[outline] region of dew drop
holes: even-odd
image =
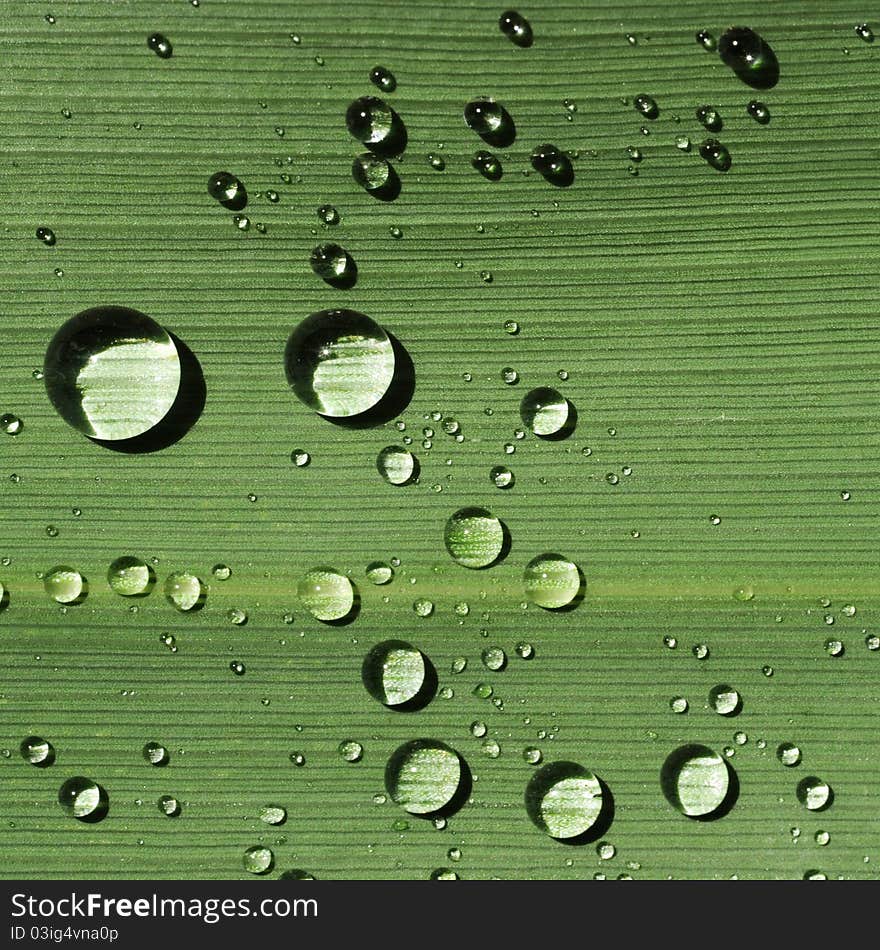
[[[155,583],[155,574],[150,566],[140,559],[132,556],[122,556],[113,561],[109,567],[107,574],[107,581],[113,592],[121,596],[132,597],[142,597],[150,593]]]
[[[807,776],[798,783],[796,791],[797,797],[802,806],[811,811],[820,811],[830,806],[833,800],[833,793],[829,784],[816,776]]]
[[[45,768],[51,766],[55,759],[55,750],[52,744],[41,737],[35,736],[29,736],[20,743],[20,754],[25,761],[38,768]]]
[[[226,171],[218,171],[209,178],[207,186],[208,194],[228,210],[237,211],[243,210],[247,203],[248,198],[245,186],[237,177]]]
[[[23,421],[17,415],[10,413],[3,413],[0,417],[0,428],[6,434],[14,436],[20,434],[24,427]]]
[[[421,651],[408,642],[400,640],[386,640],[373,647],[365,656],[361,670],[362,682],[368,693],[381,704],[393,709],[409,709],[420,708],[430,700],[436,687],[436,677],[430,662]]]
[[[585,582],[579,567],[572,561],[558,554],[546,553],[536,557],[526,566],[523,577],[523,582],[526,596],[529,601],[543,608],[553,610],[570,607],[578,602],[583,596]]]
[[[651,96],[645,94],[641,94],[634,97],[633,104],[635,110],[648,119],[656,119],[659,115],[659,109],[657,103]]]
[[[520,403],[520,415],[525,426],[536,435],[542,437],[557,436],[564,431],[570,422],[570,404],[557,390],[547,387],[540,387],[527,392]]]
[[[697,744],[688,744],[675,749],[665,760],[660,775],[661,787],[667,800],[681,813],[692,818],[707,818],[718,813],[726,803],[731,786],[731,769],[719,754],[706,746]]]
[[[719,132],[723,127],[723,122],[717,110],[712,105],[703,105],[696,109],[696,117],[701,124],[709,131],[714,132]]]
[[[368,580],[373,584],[379,586],[385,585],[391,582],[394,576],[394,570],[390,565],[382,561],[373,561],[368,564],[365,571]]]
[[[758,100],[751,100],[747,105],[746,109],[748,114],[756,121],[760,124],[768,124],[771,118],[770,113],[766,105],[762,102]]]
[[[545,143],[534,150],[531,155],[531,165],[549,183],[558,187],[568,187],[574,181],[574,172],[572,164],[568,156],[554,145],[549,143]]]
[[[44,380],[49,398],[65,422],[87,436],[107,441],[127,440],[143,435],[164,419],[177,399],[181,381],[181,364],[177,346],[168,333],[150,317],[131,309],[116,307],[99,307],[84,311],[67,321],[55,334],[46,351],[44,366]]]
[[[170,760],[170,756],[166,747],[160,743],[154,741],[150,741],[145,744],[142,750],[143,758],[150,764],[157,767],[164,767]]]
[[[47,246],[54,246],[56,243],[56,236],[54,232],[51,228],[41,226],[36,229],[36,238]]]
[[[345,761],[351,763],[356,763],[361,761],[364,750],[362,744],[354,740],[344,740],[339,745],[337,751],[341,758]]]
[[[670,701],[670,709],[677,714],[683,714],[688,711],[689,705],[686,698],[678,696],[679,697],[673,697]]]
[[[696,34],[696,41],[706,50],[711,52],[716,50],[718,45],[716,39],[709,31],[704,29],[700,31]]]
[[[726,172],[731,166],[732,162],[730,154],[726,147],[716,139],[711,138],[703,141],[699,147],[699,154],[711,167],[719,171]]]
[[[299,598],[310,614],[316,619],[323,622],[337,622],[352,616],[356,610],[357,597],[355,588],[351,580],[343,574],[330,567],[315,567],[307,572],[298,583],[297,592]]]
[[[392,93],[396,90],[397,84],[396,78],[392,72],[384,66],[379,65],[371,69],[369,76],[370,82],[385,93]]]
[[[85,822],[95,822],[103,819],[109,809],[109,799],[105,790],[98,784],[89,778],[81,776],[75,776],[64,782],[61,786],[58,793],[58,801],[63,811],[69,816]]]
[[[784,742],[777,747],[776,754],[779,761],[786,767],[794,767],[799,765],[802,757],[800,749],[794,744],[789,742]]]
[[[711,687],[708,696],[710,708],[720,715],[728,717],[738,715],[742,708],[742,698],[736,689],[728,685],[721,684]]]
[[[176,797],[169,795],[162,795],[158,800],[157,805],[160,812],[168,817],[177,817],[181,814],[182,808],[180,803]]]
[[[485,508],[469,507],[458,510],[450,517],[445,526],[444,539],[447,550],[453,559],[461,566],[472,569],[485,568],[495,563],[501,555],[505,545],[505,531],[501,521]]]
[[[341,219],[339,213],[336,208],[331,205],[323,205],[318,208],[317,213],[318,218],[327,226],[335,226],[339,224]]]
[[[244,852],[243,859],[243,867],[248,873],[256,875],[263,875],[269,873],[272,869],[274,865],[274,855],[271,849],[261,846],[254,846],[249,848]]]
[[[495,147],[506,147],[512,144],[515,138],[516,132],[513,119],[501,103],[491,98],[482,97],[470,101],[464,108],[464,119],[467,126],[489,144]]]
[[[63,565],[54,567],[46,572],[44,579],[44,588],[47,594],[56,602],[63,605],[73,605],[81,603],[88,594],[88,584],[85,577],[77,569]]]
[[[148,47],[159,57],[164,59],[171,58],[173,51],[172,43],[161,33],[153,33],[148,37],[147,42]]]
[[[352,310],[322,310],[312,314],[298,325],[288,339],[285,352],[285,365],[288,381],[295,394],[306,405],[320,414],[334,418],[347,418],[361,414],[375,406],[387,392],[393,381],[395,368],[394,349],[386,332],[368,316]]]
[[[868,23],[862,23],[855,26],[854,29],[855,34],[866,43],[874,43],[874,34]]]
[[[355,182],[367,192],[382,197],[388,196],[398,183],[398,176],[388,161],[384,158],[371,152],[365,152],[355,157],[352,164],[352,176]]]
[[[377,454],[376,466],[379,473],[385,481],[394,486],[402,486],[412,482],[418,473],[418,463],[414,455],[403,446],[386,446]]]
[[[753,88],[766,89],[776,86],[779,76],[779,66],[775,54],[768,44],[752,29],[745,27],[731,27],[721,36],[718,45],[718,52],[723,62],[732,69],[741,80]]]
[[[534,39],[533,30],[528,20],[516,11],[510,10],[501,14],[499,21],[499,29],[515,45],[522,48],[528,48],[532,46]]]
[[[392,800],[410,814],[420,816],[430,816],[453,809],[461,789],[466,786],[467,767],[459,754],[449,746],[439,741],[428,739],[418,739],[402,744],[389,758],[385,772],[385,787]]]
[[[186,612],[200,609],[204,604],[207,594],[207,590],[200,578],[188,571],[171,573],[166,579],[163,590],[166,600],[179,611]]]
[[[562,841],[576,839],[593,829],[603,816],[605,801],[602,785],[598,777],[586,768],[573,762],[559,761],[544,766],[534,773],[526,788],[525,803],[527,814],[535,825],[549,836]]]
[[[223,581],[228,580],[232,573],[231,569],[226,564],[218,563],[212,569],[212,575],[218,580]]]
[[[403,151],[406,137],[402,122],[394,110],[383,99],[373,96],[364,96],[353,101],[349,106],[346,113],[346,124],[349,132],[356,140],[369,147],[372,152],[388,155],[396,155]]]
[[[508,489],[514,486],[515,480],[513,472],[505,466],[495,466],[490,471],[490,480],[498,489]]]

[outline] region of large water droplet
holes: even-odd
[[[29,736],[20,743],[20,753],[25,761],[39,768],[45,768],[51,766],[55,759],[55,751],[53,745],[42,737],[34,736]]]
[[[514,143],[516,135],[516,129],[512,118],[503,105],[495,100],[483,97],[472,100],[464,107],[464,118],[467,126],[489,144],[495,147],[507,147]]]
[[[349,106],[346,113],[346,125],[351,135],[360,142],[369,147],[372,152],[385,156],[401,154],[406,144],[406,132],[402,122],[396,112],[383,100],[374,96],[364,96],[353,101]]]
[[[357,594],[354,584],[347,576],[329,567],[317,567],[308,571],[299,582],[297,590],[298,596],[308,611],[315,619],[325,622],[338,622],[354,616],[357,606]]]
[[[499,19],[499,30],[516,45],[522,48],[528,48],[532,46],[534,39],[533,30],[528,20],[516,11],[511,10],[503,12]]]
[[[44,579],[44,588],[49,596],[58,603],[65,605],[72,605],[81,603],[88,594],[88,584],[85,577],[76,569],[68,566],[60,565],[53,568],[46,572]]]
[[[546,143],[533,150],[531,157],[532,167],[550,183],[558,187],[567,187],[571,185],[574,179],[574,173],[572,164],[568,156],[553,144]]]
[[[462,566],[473,569],[485,568],[495,563],[501,555],[505,545],[505,531],[501,521],[486,509],[475,507],[468,507],[455,512],[446,523],[444,537],[447,550],[455,561]]]
[[[381,476],[389,483],[396,486],[401,486],[409,483],[418,475],[418,463],[414,455],[408,450],[401,446],[387,446],[378,453],[376,463],[377,469]]]
[[[468,771],[465,762],[457,752],[449,746],[439,741],[428,739],[417,739],[401,745],[390,757],[385,770],[385,785],[390,797],[408,813],[419,816],[432,816],[439,813],[448,813],[456,807],[469,791]]]
[[[742,709],[742,699],[737,690],[730,686],[722,684],[711,687],[708,696],[710,707],[721,716],[736,716]]]
[[[388,391],[394,378],[395,366],[394,348],[386,332],[368,316],[352,310],[319,310],[298,325],[288,340],[285,352],[285,364],[288,382],[300,400],[310,408],[323,415],[334,418],[346,418],[362,414],[374,407]]]
[[[660,776],[661,787],[667,800],[683,814],[691,818],[704,819],[719,817],[732,806],[736,793],[735,775],[723,757],[709,747],[698,744],[688,744],[678,748],[669,755],[663,765]]]
[[[571,407],[567,399],[556,390],[549,387],[540,387],[527,392],[521,401],[520,414],[523,422],[535,435],[543,437],[558,436],[571,427],[570,413]]]
[[[98,784],[89,778],[81,776],[76,776],[65,781],[59,789],[58,800],[65,813],[69,816],[85,822],[95,822],[103,819],[109,809],[109,799],[105,790]]]
[[[116,307],[99,307],[82,312],[61,326],[47,348],[44,365],[44,380],[49,398],[63,419],[70,425],[87,436],[108,441],[133,439],[149,431],[165,418],[177,398],[181,382],[181,364],[178,349],[170,335],[150,317],[131,309]]]
[[[371,696],[384,705],[400,711],[405,711],[423,707],[433,696],[436,686],[436,672],[425,655],[410,643],[400,640],[386,640],[373,647],[365,656],[361,672],[364,686]]]
[[[811,811],[821,811],[830,806],[833,800],[833,793],[829,784],[816,776],[807,776],[798,783],[796,791],[799,802],[807,809]]]
[[[565,842],[592,834],[603,834],[610,822],[603,785],[595,774],[577,763],[561,761],[546,765],[533,774],[526,788],[525,795],[526,811],[534,824],[551,837]]]
[[[207,591],[204,584],[198,576],[186,571],[174,572],[167,577],[163,589],[166,600],[179,611],[186,612],[201,609],[206,599]]]
[[[754,30],[744,27],[732,27],[722,34],[718,43],[718,51],[722,61],[732,69],[741,80],[753,88],[768,89],[776,85],[779,78],[779,64],[774,52],[768,44]]]
[[[575,604],[582,598],[585,585],[583,575],[575,563],[559,554],[545,553],[534,558],[525,568],[523,579],[527,599],[545,609],[559,609]]]
[[[241,211],[246,206],[248,198],[245,186],[237,177],[226,171],[218,171],[209,178],[207,188],[209,195],[226,208],[233,211]]]
[[[128,597],[136,597],[148,595],[155,584],[155,574],[150,566],[138,558],[131,556],[123,556],[113,561],[108,569],[107,580],[110,587],[117,594]]]

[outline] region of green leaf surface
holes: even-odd
[[[243,878],[246,848],[272,847],[277,872],[300,867],[320,878],[422,878],[450,866],[463,878],[726,878],[877,877],[878,653],[865,647],[877,624],[878,426],[877,59],[880,49],[852,31],[870,12],[863,4],[658,2],[533,2],[519,8],[535,28],[534,46],[519,50],[498,31],[498,7],[474,0],[367,2],[20,0],[3,11],[0,86],[3,196],[0,409],[24,420],[20,435],[0,434],[0,578],[9,595],[0,617],[0,846],[4,878]],[[205,411],[183,439],[155,453],[120,453],[89,441],[61,420],[36,377],[53,333],[75,313],[107,304],[146,312],[189,347],[205,373]],[[403,413],[376,429],[336,426],[300,404],[285,380],[284,346],[293,328],[310,313],[343,306],[368,314],[403,344],[415,365],[415,394]],[[524,791],[535,770],[522,753],[536,746],[546,762],[575,762],[601,778],[614,797],[613,858],[553,841],[529,819]],[[393,71],[399,88],[387,97],[409,130],[398,199],[383,204],[355,185],[345,111],[378,63]],[[474,775],[470,799],[440,830],[391,801],[376,805],[388,759],[401,744],[426,737],[457,749]],[[732,749],[740,797],[718,821],[693,821],[672,808],[659,784],[665,757],[688,743]],[[373,645],[392,638],[413,643],[433,662],[442,693],[417,712],[386,709],[364,689],[360,666]],[[777,52],[782,75],[776,88],[756,94],[693,38],[704,27],[718,36],[733,21],[755,27]],[[461,507],[486,507],[507,526],[511,549],[494,567],[471,571],[453,562],[443,542],[446,521]],[[517,123],[500,182],[486,181],[470,165],[482,143],[461,120],[466,101],[496,95]],[[525,604],[523,569],[545,551],[574,560],[587,580],[584,600],[566,613]],[[295,592],[308,569],[328,566],[353,578],[361,599],[355,622],[339,627],[313,620]],[[577,409],[576,430],[564,439],[515,438],[522,395],[535,386],[557,387]],[[89,825],[64,814],[56,799],[62,782],[80,774],[101,783],[110,797],[107,818]],[[136,602],[114,594],[104,578],[111,561],[130,554],[154,562],[157,588]],[[334,240],[358,262],[354,288],[328,287],[308,267],[313,246]],[[239,231],[205,186],[221,168],[247,184],[250,231]],[[86,601],[63,610],[46,596],[40,574],[57,565],[74,565],[90,581]],[[376,454],[407,436],[420,463],[419,482],[395,488],[376,472]],[[530,169],[531,150],[547,142],[577,152],[572,187],[555,188]],[[733,165],[720,174],[699,157],[699,105],[717,108]],[[178,613],[162,595],[166,575],[191,570],[210,586],[202,611]],[[806,811],[794,790],[808,774],[830,782],[835,801],[825,812]],[[740,691],[743,711],[729,718],[709,709],[709,689],[722,683]],[[34,769],[17,749],[32,734],[54,744],[55,764]],[[370,584],[367,564],[401,559],[390,585]],[[141,754],[148,740],[167,745],[171,762],[156,769]],[[780,742],[797,743],[803,762],[787,769],[775,757]],[[639,93],[655,97],[660,117],[647,121],[630,104]],[[171,59],[156,57],[145,40],[159,30],[174,44]],[[499,491],[488,472],[502,463],[515,473],[515,486]],[[508,654],[504,670],[487,670],[480,653],[499,646]],[[259,819],[266,805],[287,808],[287,824],[273,828]],[[761,126],[745,112],[751,98],[764,100],[773,118]],[[363,759],[349,763],[336,749],[344,739],[362,743]],[[341,224],[327,228],[315,213],[325,203],[338,208]],[[458,420],[464,440],[446,434],[431,413]],[[167,794],[182,804],[170,819],[156,805]],[[54,248],[34,238],[39,225],[55,230]],[[293,449],[310,452],[309,466],[291,464]],[[840,657],[825,652],[829,636],[845,644]],[[689,699],[686,715],[670,711],[674,696]],[[516,655],[521,640],[534,645],[533,660]],[[412,609],[417,599],[435,605],[427,618]],[[217,562],[232,568],[225,582],[211,575]]]

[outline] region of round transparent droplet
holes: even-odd
[[[295,329],[288,340],[285,353],[285,363],[288,382],[300,400],[310,408],[323,415],[335,418],[345,418],[358,415],[374,407],[388,391],[394,378],[395,358],[392,343],[383,329],[369,317],[355,311],[342,309],[321,311],[311,315]]]
[[[646,94],[639,94],[634,98],[633,103],[635,110],[645,117],[651,119],[656,119],[659,114],[659,109],[655,100],[650,96]]]
[[[343,760],[350,763],[355,763],[361,761],[364,750],[362,744],[354,740],[343,740],[338,747],[338,753]]]
[[[563,841],[577,838],[585,834],[596,825],[602,815],[604,806],[604,795],[601,783],[597,776],[587,769],[573,762],[560,761],[546,765],[534,773],[526,788],[525,797],[526,811],[534,824],[551,837]]]
[[[346,124],[350,134],[364,145],[373,146],[379,146],[386,142],[392,132],[394,125],[394,111],[380,98],[373,96],[365,96],[357,99],[350,104],[346,113]]]
[[[22,741],[19,747],[22,758],[31,765],[41,768],[49,767],[54,761],[55,753],[53,745],[42,737],[34,736],[29,736]]]
[[[498,489],[507,489],[513,487],[515,480],[513,472],[505,466],[495,466],[490,471],[490,480]]]
[[[98,307],[81,313],[66,322],[56,333],[46,351],[43,373],[49,399],[65,422],[87,436],[106,441],[128,440],[143,435],[164,419],[177,399],[181,378],[181,365],[177,347],[170,335],[150,317],[131,309],[116,307]]]
[[[370,695],[383,705],[393,708],[415,703],[420,698],[431,698],[424,693],[431,684],[428,680],[429,666],[423,653],[408,642],[400,640],[386,640],[373,647],[366,655],[362,665],[362,682]]]
[[[707,746],[692,744],[679,747],[668,756],[661,770],[661,786],[667,800],[684,815],[693,818],[705,818],[717,812],[727,800],[730,783],[730,770],[722,756]]]
[[[367,192],[379,192],[388,188],[393,179],[394,173],[389,162],[385,159],[370,152],[365,152],[355,157],[352,164],[352,176],[355,182]]]
[[[217,171],[208,181],[207,188],[209,195],[224,207],[233,211],[240,211],[246,206],[248,198],[245,186],[237,177],[226,171]]]
[[[557,390],[547,387],[540,387],[530,391],[523,397],[520,407],[520,414],[524,425],[536,435],[544,437],[556,435],[562,431],[569,422],[570,406],[567,400]]]
[[[482,651],[481,658],[484,666],[491,671],[499,671],[504,669],[507,664],[507,657],[504,650],[497,647],[489,648]]]
[[[332,284],[340,284],[350,277],[353,267],[353,262],[347,251],[338,244],[330,242],[316,246],[312,251],[310,257],[310,267],[315,274],[322,279]]]
[[[536,557],[526,565],[523,577],[523,582],[526,596],[529,601],[545,609],[559,609],[572,605],[583,593],[584,582],[578,566],[570,560],[558,554],[546,553]]]
[[[274,865],[274,855],[271,849],[261,846],[253,846],[245,851],[243,857],[243,867],[248,873],[256,875],[261,875],[269,873]]]
[[[486,568],[496,562],[503,550],[505,541],[504,529],[501,521],[486,509],[474,507],[461,509],[453,514],[445,524],[444,539],[447,550],[453,559],[461,566],[472,569]]]
[[[97,783],[87,777],[76,776],[65,781],[59,789],[58,798],[59,803],[65,814],[82,821],[90,822],[99,820],[106,814],[108,807],[108,797],[104,789]]]
[[[182,810],[181,804],[175,796],[169,795],[162,795],[158,800],[157,805],[161,813],[168,817],[175,817],[179,816]]]
[[[459,793],[465,772],[462,759],[454,749],[439,741],[428,739],[418,739],[402,744],[391,756],[385,769],[385,786],[392,800],[411,815],[428,816],[450,809]]]
[[[517,11],[509,10],[501,14],[499,21],[499,30],[515,45],[525,49],[532,46],[534,39],[533,31],[529,21]]]
[[[790,767],[794,767],[800,764],[802,756],[798,746],[789,742],[784,742],[778,745],[776,752],[778,760],[785,766]]]
[[[329,567],[317,567],[308,571],[299,582],[297,590],[298,596],[305,607],[315,619],[325,622],[339,621],[349,616],[354,609],[356,596],[354,585],[347,576]]]
[[[161,767],[167,765],[170,759],[169,753],[166,747],[160,743],[153,741],[145,743],[142,752],[144,759],[150,764],[154,766]]]
[[[710,708],[720,715],[725,716],[733,716],[739,713],[742,707],[742,699],[737,690],[725,684],[720,684],[710,688],[708,696]]]
[[[819,811],[828,807],[832,800],[832,790],[829,784],[816,776],[807,776],[798,783],[796,791],[799,802],[807,809],[811,811]]]
[[[287,819],[287,811],[283,806],[271,805],[261,807],[260,816],[260,820],[266,824],[273,826],[278,826],[284,824]]]
[[[179,611],[186,612],[200,608],[204,604],[207,594],[206,587],[200,578],[188,571],[170,573],[164,584],[164,594],[168,602]]]
[[[670,701],[670,709],[677,714],[683,714],[687,712],[689,707],[688,700],[684,697],[678,696],[672,698]]]
[[[108,569],[107,578],[108,584],[115,593],[121,596],[132,597],[145,596],[151,591],[155,581],[155,576],[150,566],[140,559],[132,556],[123,556],[113,561]]]
[[[711,138],[703,141],[699,147],[699,154],[710,166],[719,171],[727,171],[731,166],[732,162],[730,154],[727,148],[720,142],[717,139]]]
[[[376,466],[381,476],[390,484],[397,486],[405,485],[412,481],[416,472],[417,464],[415,456],[408,450],[401,446],[386,446],[377,454]]]
[[[382,561],[374,561],[367,565],[365,573],[369,581],[373,584],[379,586],[387,584],[391,582],[394,576],[394,570],[390,565]]]
[[[382,91],[386,93],[391,93],[395,91],[397,85],[396,78],[390,70],[383,66],[379,65],[371,69],[369,76],[370,81]]]

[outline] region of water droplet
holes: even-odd
[[[843,501],[849,501],[851,498],[851,493],[848,491],[841,491],[840,496]]]
[[[437,171],[442,171],[445,169],[446,165],[445,161],[442,156],[432,153],[427,155],[427,162],[431,168]]]
[[[170,757],[169,753],[166,747],[160,743],[153,741],[145,743],[142,752],[144,759],[150,764],[157,767],[163,767],[168,764]]]
[[[48,395],[55,408],[67,423],[87,436],[108,441],[131,439],[146,433],[165,418],[177,398],[181,380],[181,364],[177,347],[169,334],[150,317],[131,309],[115,307],[99,307],[81,312],[61,326],[47,348],[44,365],[44,379]]]
[[[182,810],[181,805],[176,797],[169,795],[163,795],[158,800],[157,805],[160,812],[168,817],[178,817]]]
[[[597,854],[601,860],[610,860],[616,856],[616,848],[612,843],[605,841],[597,843],[596,850]]]
[[[723,127],[723,122],[720,115],[714,107],[710,105],[703,105],[696,109],[696,117],[707,130],[714,132],[720,131]]]
[[[415,613],[418,617],[426,618],[432,615],[434,611],[434,605],[432,601],[424,598],[415,600],[412,606]]]
[[[602,820],[605,807],[604,792],[599,778],[589,770],[573,762],[559,761],[544,766],[533,774],[526,788],[525,795],[526,811],[533,823],[551,837],[560,840],[571,840],[586,834]]]
[[[833,793],[829,784],[816,776],[807,776],[798,783],[796,792],[799,802],[807,809],[811,811],[820,811],[830,806],[833,800]]]
[[[530,660],[534,658],[535,653],[533,645],[531,643],[524,641],[519,641],[515,647],[515,651],[520,658],[526,660]]]
[[[256,875],[261,875],[269,873],[272,869],[274,865],[274,855],[271,849],[261,846],[254,846],[249,848],[244,852],[243,859],[243,867],[249,873]]]
[[[244,676],[246,672],[246,668],[244,663],[238,660],[234,660],[229,662],[229,668],[232,673],[237,676]]]
[[[815,833],[814,838],[817,845],[822,846],[826,846],[830,841],[830,834],[826,831],[820,830]]]
[[[557,436],[564,431],[570,423],[570,405],[567,399],[554,389],[547,387],[540,387],[525,393],[520,406],[520,415],[525,426],[536,435],[542,437]]]
[[[624,35],[628,44],[633,47],[638,45],[638,39],[634,34],[628,33]]]
[[[643,158],[643,154],[639,148],[632,146],[628,146],[626,150],[629,158],[634,162],[640,162]]]
[[[247,611],[239,607],[233,607],[226,611],[226,617],[229,622],[237,626],[244,626],[248,621],[248,615]]]
[[[520,326],[518,322],[513,320],[506,320],[503,326],[504,331],[510,335],[517,335],[520,331]]]
[[[212,575],[218,580],[223,581],[228,580],[232,573],[231,569],[226,565],[222,563],[217,563],[212,569]]]
[[[733,716],[738,715],[742,708],[742,698],[736,689],[727,685],[720,684],[710,688],[708,696],[710,708],[720,715],[725,716]]]
[[[387,392],[393,380],[395,367],[394,349],[386,332],[368,316],[352,310],[322,310],[311,315],[299,324],[288,339],[285,352],[285,365],[288,382],[299,399],[310,408],[323,415],[335,418],[347,418],[361,414],[375,406]]]
[[[379,473],[388,483],[397,486],[402,486],[412,482],[418,473],[418,463],[414,455],[403,446],[387,446],[378,453],[376,461],[376,466]]]
[[[393,109],[383,100],[374,96],[364,96],[353,101],[349,106],[346,113],[346,125],[351,135],[360,142],[369,147],[371,151],[383,155],[396,155],[401,153],[405,144],[405,133],[402,122]]]
[[[481,657],[484,666],[491,671],[501,671],[507,666],[507,657],[503,649],[495,647],[482,650]]]
[[[758,100],[751,100],[747,105],[747,113],[760,124],[768,124],[771,118],[770,113],[766,105],[762,102]]]
[[[513,472],[508,468],[504,466],[495,466],[490,471],[490,480],[498,489],[507,489],[513,487],[515,480]]]
[[[69,816],[85,822],[95,822],[103,819],[109,809],[109,801],[106,791],[98,784],[89,778],[81,776],[76,776],[69,779],[62,784],[58,793],[58,801],[64,812]]]
[[[411,815],[428,816],[453,809],[461,789],[467,790],[467,766],[456,751],[444,743],[429,739],[418,739],[402,744],[390,757],[385,770],[385,786],[392,800]]]
[[[11,413],[5,413],[0,416],[0,427],[7,435],[16,435],[20,434],[24,427],[21,418]]]
[[[636,111],[647,118],[652,120],[657,118],[659,114],[659,109],[657,103],[651,96],[644,94],[640,94],[635,97],[633,101],[633,105]]]
[[[387,584],[391,582],[394,576],[393,568],[385,562],[381,561],[373,561],[367,565],[365,573],[369,581],[373,584],[379,586]]]
[[[330,205],[323,205],[316,210],[319,218],[326,226],[335,226],[339,224],[341,219],[339,213],[336,208]]]
[[[675,144],[678,149],[682,151],[687,152],[691,150],[691,142],[689,137],[682,135],[678,135],[675,140]]]
[[[137,557],[129,556],[123,556],[113,561],[109,567],[107,574],[107,580],[110,587],[117,595],[129,597],[139,597],[149,594],[155,583],[155,574],[151,567]]]
[[[720,143],[717,139],[711,138],[703,141],[699,147],[699,154],[710,166],[719,171],[726,172],[731,166],[732,162],[730,154],[726,147]]]
[[[293,765],[299,768],[304,767],[306,763],[306,756],[301,752],[295,751],[290,753],[289,758]]]
[[[710,652],[708,645],[701,643],[702,644],[697,644],[692,647],[692,653],[694,657],[700,660],[704,660],[708,657]]]
[[[352,164],[352,176],[355,182],[367,192],[382,198],[394,198],[399,190],[399,179],[395,171],[386,159],[370,152],[365,152],[355,157]]]
[[[389,233],[393,239],[398,240],[402,239],[403,235],[403,230],[396,226],[391,226],[389,229]]]
[[[54,246],[56,243],[56,236],[53,230],[47,227],[41,227],[36,228],[36,238],[47,246]]]
[[[164,594],[167,601],[179,611],[184,612],[200,609],[204,604],[207,594],[207,590],[200,578],[188,571],[171,573],[166,579],[164,586]]]
[[[874,34],[868,23],[862,23],[855,26],[854,29],[855,34],[866,43],[874,43]]]
[[[554,145],[549,143],[545,143],[534,150],[531,155],[531,166],[550,183],[558,187],[567,187],[571,185],[574,179],[574,172],[572,164],[568,156]]]
[[[573,562],[559,554],[545,553],[536,557],[526,566],[523,577],[525,593],[529,601],[547,609],[561,609],[576,604],[582,598],[585,585],[583,576],[578,566]]]
[[[159,57],[165,59],[171,57],[173,50],[171,42],[162,33],[154,33],[149,36],[147,40],[148,47]]]
[[[241,211],[246,206],[248,198],[245,186],[237,177],[225,171],[218,171],[209,178],[207,188],[208,194],[226,208],[233,211]]]
[[[467,126],[489,144],[495,147],[506,147],[512,144],[515,139],[516,133],[515,125],[511,116],[500,102],[491,98],[483,97],[469,101],[464,109],[464,119]]]
[[[835,657],[839,657],[843,655],[845,651],[844,644],[838,639],[826,639],[824,646],[825,652],[830,656]]]
[[[501,555],[505,545],[505,530],[501,521],[484,508],[469,507],[458,510],[450,517],[445,526],[444,539],[447,550],[453,559],[461,566],[472,569],[485,568],[495,563]]]
[[[471,161],[471,166],[487,179],[491,181],[499,181],[503,173],[503,168],[502,164],[498,158],[490,152],[484,150],[480,150],[475,153]]]
[[[356,763],[362,760],[364,750],[362,744],[354,740],[344,740],[339,745],[337,750],[341,758],[347,762],[352,763]]]
[[[696,744],[688,744],[675,749],[665,760],[660,777],[661,787],[667,800],[684,815],[693,818],[721,817],[717,814],[729,801],[729,793],[735,792],[731,782],[732,771],[723,758],[707,746]]]
[[[706,29],[699,31],[696,35],[696,41],[706,50],[711,52],[717,50],[717,42],[714,36]]]
[[[529,21],[518,12],[512,10],[502,13],[499,19],[499,30],[517,46],[523,48],[528,48],[532,46],[534,38],[533,31]]]
[[[865,637],[865,643],[868,650],[873,651],[880,650],[880,636],[870,634]]]
[[[41,737],[31,736],[24,739],[20,744],[20,753],[24,760],[35,767],[43,768],[51,766],[55,759],[55,751],[53,745]]]
[[[679,697],[673,697],[670,701],[670,709],[677,714],[683,714],[688,711],[689,705],[686,698],[678,696]]]
[[[504,382],[509,385],[513,385],[517,383],[519,379],[518,373],[515,369],[508,367],[502,369],[501,373],[501,377]]]
[[[362,681],[367,692],[380,703],[394,709],[414,709],[425,705],[432,697],[436,687],[436,675],[429,661],[422,652],[409,643],[399,640],[386,640],[376,645],[366,654],[361,671]]]
[[[235,215],[233,218],[234,225],[241,231],[248,231],[250,228],[250,219],[246,216]]]
[[[54,567],[44,574],[44,587],[47,594],[59,604],[68,605],[80,604],[88,594],[88,584],[85,578],[77,569],[64,565]]]
[[[431,872],[430,877],[431,880],[460,880],[460,875],[452,869],[446,868],[438,868]]]
[[[784,742],[778,746],[776,752],[778,760],[785,766],[790,767],[794,767],[800,764],[801,760],[801,751],[795,744],[788,742]]]
[[[275,805],[269,805],[261,808],[259,819],[266,824],[273,826],[283,825],[287,819],[287,811],[284,807]]]
[[[300,580],[297,589],[298,596],[305,607],[314,618],[323,622],[337,622],[352,616],[356,610],[357,593],[352,582],[347,576],[330,567],[315,567],[307,572]]]
[[[385,93],[392,93],[396,90],[397,84],[396,78],[390,70],[383,66],[379,65],[371,69],[369,76],[370,81],[378,88]]]
[[[777,59],[772,49],[755,31],[745,27],[732,27],[723,33],[718,44],[718,52],[723,62],[732,69],[741,80],[753,88],[766,89],[776,86],[779,76],[779,67]]]

